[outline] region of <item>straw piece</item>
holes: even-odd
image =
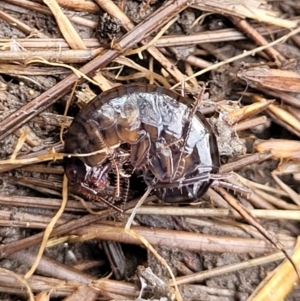
[[[68,43],[72,49],[86,49],[86,47],[82,40],[74,28],[69,20],[65,15],[58,4],[55,0],[44,0],[44,2],[49,8],[52,12],[55,18],[63,36]]]

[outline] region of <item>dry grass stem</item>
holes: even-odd
[[[209,271],[205,271],[186,276],[178,277],[177,276],[176,281],[178,285],[188,283],[195,282],[199,282],[204,280],[208,278],[214,277],[227,273],[239,270],[240,269],[248,268],[256,265],[260,265],[265,263],[284,259],[284,255],[281,253],[276,253],[262,257],[250,260],[240,263],[228,265],[229,266],[219,267]]]
[[[49,7],[53,14],[56,20],[62,34],[67,42],[70,46],[71,49],[79,50],[82,49],[86,49],[86,47],[81,38],[72,25],[61,9],[56,0],[43,0],[44,3]]]
[[[212,235],[206,235],[181,231],[158,229],[150,229],[143,227],[138,227],[132,226],[132,229],[147,240],[152,246],[164,246],[166,245],[172,248],[184,248],[185,250],[196,251],[200,250],[205,251],[221,253],[224,252],[247,253],[250,248],[252,252],[260,254],[267,252],[271,252],[275,249],[270,244],[260,239],[237,238],[231,237],[223,237]],[[84,241],[97,238],[103,240],[110,240],[133,244],[140,244],[140,241],[124,233],[124,229],[120,224],[119,227],[110,225],[106,223],[99,225],[93,225],[82,228],[72,232],[74,235],[78,235],[79,239],[72,239],[75,241]],[[285,244],[286,248],[292,248],[295,243],[294,239]]]
[[[190,207],[192,208],[182,208],[162,207],[160,206],[156,208],[152,206],[146,207],[144,206],[137,210],[137,214],[158,215],[184,216],[203,217],[220,217],[241,218],[240,214],[231,209],[201,209]],[[292,206],[287,210],[270,210],[248,209],[249,213],[255,217],[261,219],[275,219],[294,220],[296,221],[300,220],[300,212],[298,211],[299,207],[297,206]]]
[[[83,50],[72,50],[54,51],[44,50],[46,51],[41,50],[41,51],[16,52],[6,51],[1,51],[0,62],[8,63],[14,61],[24,63],[36,57],[39,57],[51,62],[62,62],[67,64],[70,63],[84,63],[91,60],[91,59],[95,58],[99,51]]]

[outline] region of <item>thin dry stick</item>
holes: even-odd
[[[34,35],[39,36],[42,38],[47,38],[47,35],[44,34],[39,32],[35,29],[30,27],[16,18],[3,11],[0,11],[0,18],[9,24],[15,27],[26,34],[27,35]]]
[[[20,52],[20,51],[16,52],[10,51],[1,51],[0,62],[4,62],[8,63],[13,61],[25,63],[26,61],[31,59],[35,57],[40,57],[48,61],[54,62],[75,63],[85,63],[96,57],[100,52],[100,50],[68,50],[58,51],[54,52],[53,50],[40,50],[38,51],[24,51]]]
[[[77,1],[61,0],[57,0],[57,3],[61,6],[65,8],[67,8],[74,11],[79,11],[91,13],[99,13],[99,8],[96,4],[89,0],[87,1]],[[26,0],[5,0],[5,2],[18,6],[34,11],[40,12],[40,13],[48,15],[52,15],[49,9],[44,5],[34,2]]]
[[[246,156],[236,161],[232,162],[222,165],[219,172],[222,174],[223,173],[228,173],[232,171],[237,170],[241,168],[249,165],[254,163],[258,163],[266,160],[272,158],[272,154],[268,151],[261,153],[254,153],[256,154]]]
[[[241,131],[259,126],[269,126],[270,124],[270,120],[265,116],[261,116],[237,123],[234,128],[234,131]]]
[[[299,206],[300,206],[300,195],[297,193],[282,181],[276,176],[274,172],[273,171],[272,176],[273,178],[276,182],[282,189],[283,190],[287,193],[293,202]]]
[[[234,272],[243,269],[248,268],[267,263],[279,260],[284,259],[284,255],[280,252],[277,253],[269,255],[263,257],[245,261],[246,262],[237,263],[224,266],[212,269],[213,270],[204,271],[185,276],[175,278],[178,285],[186,284],[187,283],[200,282],[206,279],[216,277],[230,272]]]
[[[228,193],[223,188],[219,187],[215,187],[215,190],[222,195],[227,202],[236,210],[240,213],[242,217],[243,217],[252,225],[270,242],[279,250],[283,253],[293,266],[298,276],[298,277],[300,281],[300,272],[297,266],[280,242],[277,241],[277,239],[262,227],[258,221],[249,213],[247,209],[243,207]]]
[[[240,17],[235,16],[231,15],[230,18],[234,25],[241,29],[242,31],[246,33],[247,36],[253,40],[259,45],[268,45],[268,41],[262,36],[260,35],[258,31],[251,26],[250,25],[247,21],[240,18]],[[268,47],[265,51],[276,61],[279,66],[285,61],[285,59],[277,50],[272,47]]]
[[[285,93],[285,92],[268,89],[265,89],[257,88],[257,90],[262,92],[266,95],[267,95],[278,98],[279,99],[287,104],[288,104],[299,109],[300,108],[300,104],[299,99],[294,96],[293,94],[289,93]]]
[[[25,286],[27,290],[29,296],[29,300],[32,301],[36,300],[35,299],[31,289],[28,283],[25,278],[9,270],[8,270],[1,268],[0,267],[0,272],[4,273],[5,274],[9,275],[13,277],[19,281],[21,283],[22,287]]]
[[[78,282],[82,284],[87,284],[96,279],[96,278],[81,271],[74,269],[73,267],[60,262],[58,260],[50,258],[44,255],[43,255],[41,259],[37,268],[37,272],[42,275],[47,275],[51,277],[55,277],[59,279],[64,279],[70,281],[74,281]],[[36,255],[34,251],[30,250],[22,250],[10,256],[12,260],[22,263],[26,262],[29,265],[33,265],[36,260]]]
[[[189,45],[205,43],[211,43],[224,42],[244,40],[247,39],[245,35],[237,30],[232,28],[227,28],[225,29],[221,29],[213,31],[213,30],[201,32],[194,33],[190,35],[165,35],[155,42],[155,46],[159,48],[164,47],[174,46]],[[281,28],[274,28],[274,26],[266,26],[264,27],[260,27],[255,29],[262,35],[268,35],[278,33],[286,32],[286,30]]]
[[[31,50],[36,51],[40,49],[40,48],[45,49],[51,50],[53,48],[57,50],[58,49],[66,50],[65,48],[69,49],[69,45],[68,44],[64,39],[60,38],[42,38],[38,39],[36,38],[24,39],[20,38],[16,39],[10,39],[0,38],[0,45],[2,50],[7,49],[11,49],[15,43],[17,46],[18,44],[21,49],[27,49],[28,52],[30,48]],[[83,39],[83,41],[87,48],[91,48],[96,49],[100,48],[101,45],[98,39],[94,38],[86,38],[88,39]]]
[[[136,210],[136,214],[150,215],[179,216],[204,217],[227,217],[242,218],[238,213],[231,209],[220,209],[200,208],[186,207],[182,208],[158,206],[144,206]],[[255,217],[260,219],[275,220],[280,219],[287,220],[300,221],[300,211],[293,207],[293,210],[280,210],[252,209],[248,209],[249,213]],[[132,213],[131,209],[128,213]]]
[[[151,245],[162,246],[167,246],[170,248],[183,248],[186,250],[199,252],[200,251],[205,251],[221,253],[227,252],[244,254],[248,254],[250,248],[253,253],[262,254],[276,250],[277,249],[264,239],[263,239],[228,237],[222,237],[214,235],[209,235],[176,230],[154,229],[138,226],[132,226],[132,229],[148,240]],[[131,244],[139,244],[140,241],[124,234],[124,225],[120,223],[116,223],[102,222],[104,223],[90,225],[73,231],[72,234],[80,236],[74,241],[84,241],[97,238],[103,240],[111,240]],[[295,242],[292,238],[288,242],[285,240],[285,245],[290,248],[294,247]]]
[[[30,1],[26,0],[6,0],[3,2],[6,2],[16,6],[20,8],[21,7],[25,8],[29,10],[38,12],[44,14],[48,15],[52,15],[51,11],[44,5]]]
[[[44,5],[35,2],[24,0],[5,0],[5,2],[9,2],[15,4],[16,4],[16,6],[12,5],[8,5],[2,1],[1,3],[0,1],[0,7],[4,8],[5,9],[19,13],[22,7],[25,8],[25,14],[28,10],[41,13],[47,16],[49,15],[52,16],[52,14],[51,10]],[[68,18],[74,23],[87,27],[92,28],[96,28],[98,23],[94,21],[86,18],[75,15],[73,12],[69,12],[71,13],[68,13]],[[83,9],[84,13],[88,10]],[[70,1],[68,2],[73,2],[74,4],[74,1]],[[43,33],[39,33],[40,36]]]

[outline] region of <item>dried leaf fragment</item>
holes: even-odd
[[[263,141],[258,143],[255,147],[257,151],[263,153],[261,152],[269,151],[271,152],[274,158],[281,159],[286,158],[291,159],[295,157],[299,156],[300,150],[300,141],[291,140],[279,139],[271,139],[269,140]]]
[[[273,103],[273,100],[269,100],[264,102],[254,103],[250,105],[242,107],[243,108],[236,109],[230,112],[225,116],[224,115],[224,120],[230,125],[232,125],[240,121],[256,114],[262,111],[266,108],[272,103]]]
[[[252,86],[256,87],[272,89],[289,92],[300,92],[300,75],[294,71],[286,70],[272,69],[264,67],[257,67],[245,69],[238,72],[237,76],[244,80]]]

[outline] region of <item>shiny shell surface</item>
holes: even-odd
[[[130,84],[108,90],[96,97],[81,110],[69,128],[65,142],[65,152],[71,154],[88,154],[103,150],[103,152],[83,157],[66,159],[66,173],[72,185],[79,185],[92,190],[93,194],[105,196],[106,190],[111,184],[108,175],[109,173],[118,172],[118,177],[122,179],[122,169],[131,164],[133,172],[137,171],[142,175],[146,185],[152,187],[159,198],[166,202],[185,203],[197,200],[208,188],[211,183],[211,174],[217,173],[220,165],[218,148],[215,136],[209,124],[203,115],[199,111],[191,115],[191,106],[188,100],[174,92],[164,88],[145,84]]]

